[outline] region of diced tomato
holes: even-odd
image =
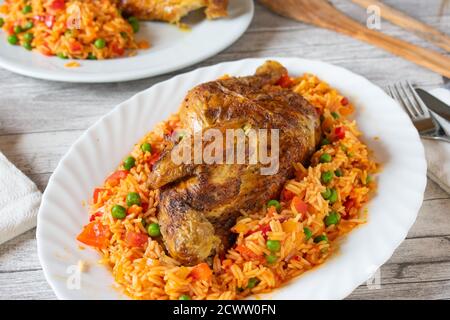
[[[77,236],[77,240],[89,246],[100,248],[105,248],[108,244],[111,233],[109,227],[102,224],[101,222],[93,221],[84,227],[81,233]]]
[[[70,51],[73,52],[80,52],[82,50],[82,46],[79,42],[75,41],[73,42],[71,42],[69,48],[70,46]]]
[[[94,221],[97,217],[99,217],[103,215],[103,212],[99,211],[91,215],[89,220],[90,222]]]
[[[122,47],[121,47],[115,43],[112,43],[111,48],[112,52],[113,52],[119,56],[123,56],[125,52],[125,49]]]
[[[142,210],[144,213],[148,210],[149,204],[145,202],[144,202],[141,204]]]
[[[336,139],[340,140],[344,138],[345,138],[345,128],[343,127],[337,127],[336,129],[335,127],[335,132],[334,132]]]
[[[125,179],[127,176],[129,172],[126,170],[118,170],[112,174],[106,179],[106,183],[107,183],[112,186],[117,186],[120,182],[120,180]]]
[[[55,16],[51,15],[49,15],[47,14],[44,19],[44,22],[47,27],[51,29],[53,26],[55,22]]]
[[[295,208],[299,214],[300,213],[303,214],[303,215],[307,213],[308,209],[308,207],[306,203],[301,199],[297,196],[296,196],[292,199],[292,203]]]
[[[10,25],[7,30],[8,34],[11,35],[15,34],[14,29],[14,25]]]
[[[294,193],[287,189],[283,189],[282,194],[281,193],[282,200],[287,201],[291,200],[295,195]]]
[[[349,103],[349,101],[347,97],[343,97],[341,100],[341,104],[344,106],[347,106]]]
[[[201,263],[197,265],[191,270],[191,271],[189,275],[191,277],[195,280],[209,280],[213,274],[211,269],[210,268],[207,263]]]
[[[144,233],[139,233],[131,231],[129,231],[126,233],[125,240],[128,246],[133,247],[143,247],[148,241],[148,235],[142,234]]]
[[[293,83],[292,79],[290,78],[288,74],[284,74],[276,83],[276,85],[278,85],[284,88],[286,88],[290,87]]]
[[[65,0],[53,0],[50,4],[50,8],[54,10],[61,10],[65,8]]]

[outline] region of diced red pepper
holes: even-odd
[[[293,82],[291,78],[290,78],[288,74],[284,74],[276,83],[276,85],[278,85],[284,88],[288,88],[288,87],[292,86]]]
[[[335,133],[334,131],[336,139],[340,140],[344,138],[345,138],[345,128],[343,127],[339,127],[335,128]]]
[[[149,204],[150,203],[143,202],[141,205],[142,209],[144,213],[148,210]]]
[[[131,231],[129,231],[126,233],[125,240],[128,246],[133,247],[143,247],[148,241],[148,235],[142,234],[144,233],[139,233]]]
[[[292,200],[290,199],[294,198],[295,194],[289,190],[287,189],[283,189],[281,196],[282,200],[287,201]]]
[[[50,8],[54,10],[61,10],[65,8],[65,0],[53,0],[50,4]]]
[[[44,21],[45,25],[49,28],[51,29],[53,26],[55,22],[55,16],[51,15],[46,15]]]
[[[303,214],[303,215],[307,213],[308,209],[308,205],[301,199],[297,196],[296,196],[292,199],[292,203],[295,208],[299,214],[300,213]]]
[[[77,236],[77,240],[89,246],[100,248],[104,248],[108,245],[109,239],[111,235],[111,232],[108,226],[103,225],[101,222],[93,221],[84,227],[81,233]]]
[[[209,280],[213,274],[211,269],[210,268],[207,263],[200,263],[193,268],[189,275],[191,277],[195,280]]]
[[[103,215],[103,212],[99,211],[91,215],[89,220],[90,222],[94,221],[97,217],[99,217]]]
[[[98,196],[100,192],[104,191],[104,189],[100,188],[95,188],[93,194],[93,202],[94,204],[98,202]]]
[[[120,180],[125,179],[127,176],[129,172],[130,171],[124,170],[118,170],[112,174],[106,179],[106,183],[107,183],[112,186],[117,186],[120,182]]]
[[[344,106],[347,106],[349,103],[349,101],[347,97],[343,97],[341,100],[341,104]]]
[[[351,208],[353,208],[355,204],[355,201],[354,200],[349,198],[349,199],[346,200],[343,205],[344,205],[344,206],[346,210],[346,212],[349,212]]]

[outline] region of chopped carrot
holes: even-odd
[[[143,210],[144,209],[140,206],[136,205],[133,205],[127,209],[127,213],[130,214],[140,214]]]
[[[300,197],[296,196],[292,199],[292,204],[297,212],[302,214],[306,214],[308,210],[308,206],[307,205]]]
[[[120,180],[125,179],[129,172],[125,170],[120,170],[115,172],[108,177],[105,182],[111,186],[117,186],[120,182]]]
[[[77,236],[77,240],[87,245],[98,248],[105,248],[108,244],[111,233],[109,227],[102,224],[101,222],[93,221],[84,227],[81,233]]]
[[[194,280],[208,280],[210,279],[212,275],[212,271],[208,265],[207,263],[201,263],[197,265],[191,270],[190,275]]]

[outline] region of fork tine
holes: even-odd
[[[420,98],[412,85],[408,80],[407,83],[407,84],[410,90],[411,91],[415,101],[416,101],[417,106],[419,107],[423,115],[428,116],[430,115],[428,109],[421,98]]]
[[[401,82],[399,85],[403,93],[407,100],[408,105],[409,103],[410,108],[412,108],[415,112],[417,116],[421,116],[422,114],[422,113],[416,105],[414,101],[410,98],[411,94],[408,94],[409,89],[407,90],[406,90],[404,85]]]
[[[402,97],[397,86],[395,85],[394,84],[392,92],[396,98],[395,99],[399,102],[400,102],[403,107],[407,112],[410,118],[412,119],[416,118],[416,116],[413,111],[409,108],[407,104]]]

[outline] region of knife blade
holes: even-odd
[[[415,90],[426,106],[426,107],[435,112],[447,120],[450,121],[450,106],[446,104],[423,89],[417,88]]]

